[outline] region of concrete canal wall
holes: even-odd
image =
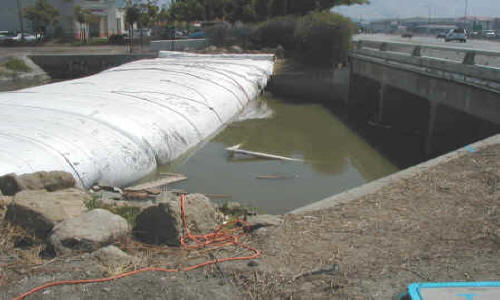
[[[273,70],[273,55],[198,55],[179,53],[160,53],[161,58],[135,61],[113,68],[92,76],[11,92],[0,93],[0,175],[11,173],[23,174],[38,171],[62,170],[72,173],[84,188],[97,183],[116,186],[121,186],[132,183],[156,170],[157,166],[175,159],[231,122],[264,88]]]
[[[31,59],[54,79],[73,79],[96,74],[107,69],[121,65],[130,62],[142,59],[149,59],[157,57],[157,54],[37,54],[35,55],[29,55]]]
[[[474,155],[474,153],[491,146],[500,145],[500,134],[488,138],[438,157],[417,165],[391,175],[363,185],[359,187],[349,190],[340,194],[329,197],[314,203],[294,210],[289,213],[296,214],[305,212],[330,208],[343,203],[347,203],[375,193],[388,186],[406,180],[412,180],[411,178],[417,178],[419,174],[425,173],[428,170],[453,160],[460,159],[467,155]]]

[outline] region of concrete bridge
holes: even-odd
[[[374,126],[403,128],[407,131],[422,136],[423,153],[428,156],[446,152],[467,143],[475,141],[500,131],[500,52],[450,47],[417,45],[409,43],[404,43],[361,40],[355,42],[350,58],[350,84],[349,93],[344,102],[351,113],[359,118],[365,118]]]

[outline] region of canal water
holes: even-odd
[[[192,193],[214,194],[213,200],[220,203],[234,201],[255,208],[262,213],[284,213],[398,171],[397,167],[375,150],[357,134],[346,126],[321,104],[308,104],[285,101],[267,94],[259,98],[255,106],[246,117],[258,117],[233,123],[198,149],[180,159],[160,168],[159,173],[174,172],[183,174],[189,177],[187,181],[171,185],[170,188],[183,190]],[[239,155],[230,155],[225,148],[240,144],[242,149],[266,153],[300,159],[304,162],[272,160]]]

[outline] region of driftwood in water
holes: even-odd
[[[261,176],[256,176],[257,179],[270,180],[279,180],[290,179],[294,179],[298,177],[297,175],[291,175],[293,176],[287,175],[259,175]]]
[[[241,144],[239,144],[228,148],[226,148],[226,151],[233,153],[241,154],[258,157],[269,159],[279,160],[288,161],[292,161],[303,162],[303,160],[281,156],[270,154],[259,152],[250,151],[241,149],[240,150]]]
[[[167,177],[164,177],[154,181],[126,188],[126,190],[131,191],[138,191],[152,189],[158,189],[172,183],[183,181],[188,179],[185,175],[169,173]]]
[[[219,199],[232,198],[232,196],[228,194],[212,194],[204,193],[205,196],[209,198],[215,198]]]

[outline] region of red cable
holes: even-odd
[[[239,242],[239,238],[246,235],[243,227],[238,225],[243,225],[249,230],[249,226],[244,220],[236,220],[228,223],[223,226],[218,226],[214,232],[204,235],[192,235],[189,230],[187,225],[185,213],[185,195],[181,195],[180,201],[181,211],[181,215],[185,232],[183,237],[181,237],[181,247],[188,249],[196,249],[209,246],[215,248],[230,246],[232,245],[247,249],[255,253],[250,256],[222,258],[209,261],[181,269],[154,268],[154,267],[145,268],[109,277],[96,279],[57,281],[44,284],[18,296],[13,300],[20,300],[37,292],[53,286],[108,282],[141,273],[148,272],[166,272],[171,273],[184,271],[185,272],[218,263],[230,261],[255,259],[261,256],[261,251]],[[238,226],[228,229],[227,234],[224,229],[234,224]],[[239,230],[241,232],[236,234]]]

